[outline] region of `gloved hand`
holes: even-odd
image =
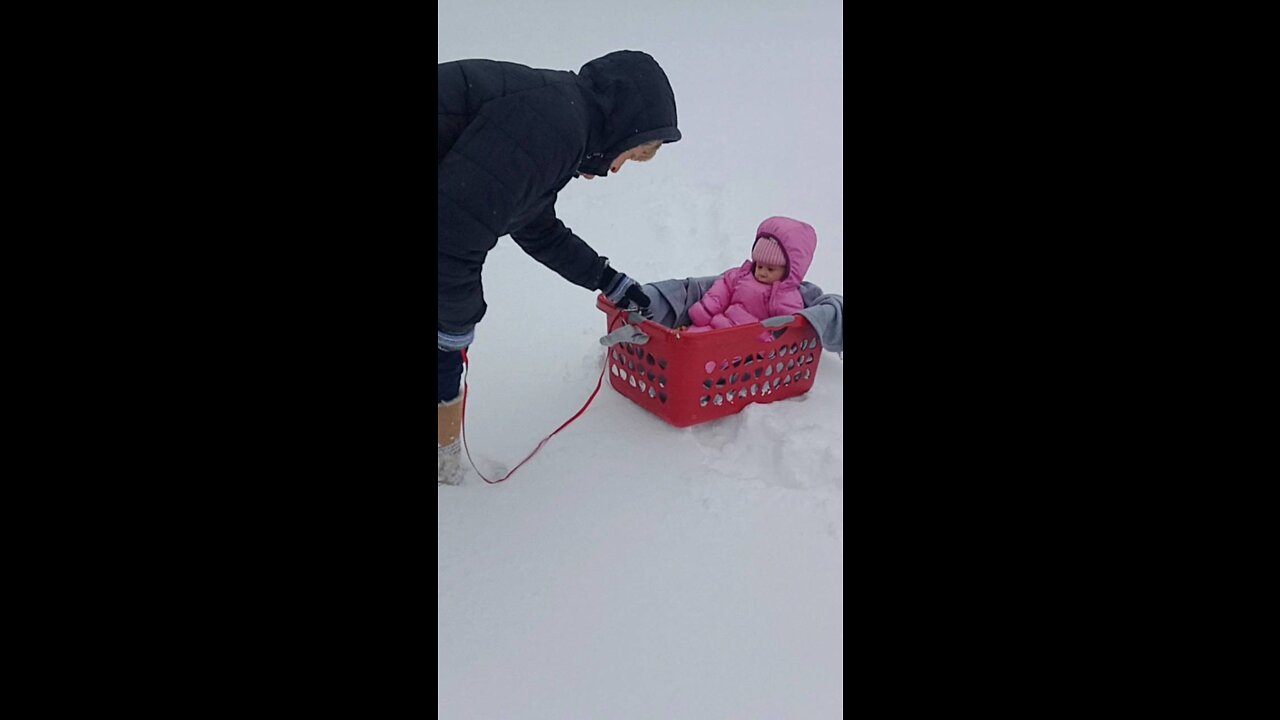
[[[448,333],[438,329],[438,350],[449,351],[459,351],[468,348],[474,339],[474,329],[470,329],[464,334],[456,335]]]
[[[608,266],[607,261],[603,270],[600,283],[600,289],[610,301],[617,305],[622,306],[624,298],[641,310],[642,314],[648,309],[650,303],[649,299],[642,291],[640,285],[624,273],[619,273]]]
[[[625,297],[630,303],[632,309],[639,312],[644,318],[652,318],[652,312],[649,306],[650,300],[647,295],[643,292],[640,285],[634,283],[626,289]]]

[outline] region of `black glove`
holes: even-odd
[[[650,304],[650,300],[642,290],[640,284],[633,284],[628,286],[625,292],[625,297],[646,315]]]
[[[606,261],[602,274],[599,288],[612,303],[621,306],[624,298],[642,310],[647,309],[650,303],[649,299],[642,291],[640,285],[624,273],[620,273],[608,266]]]

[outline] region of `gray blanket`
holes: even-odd
[[[689,324],[688,309],[707,292],[719,276],[707,276],[698,278],[672,279],[644,285],[642,289],[649,298],[654,321],[667,327],[676,327]],[[805,281],[799,288],[806,306],[800,313],[817,331],[825,349],[834,352],[843,353],[843,296],[836,294],[824,294],[820,287]]]

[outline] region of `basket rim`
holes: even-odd
[[[645,319],[637,325],[647,331],[652,328],[660,330],[671,338],[686,341],[696,341],[702,338],[736,332],[741,333],[745,330],[754,331],[766,329],[760,321],[746,325],[739,325],[696,333],[691,335],[658,323],[650,319]],[[597,297],[597,308],[608,314],[625,312],[619,308],[604,295],[600,293]],[[790,327],[796,329],[810,328],[817,331],[801,313],[793,313],[794,322],[784,327]]]

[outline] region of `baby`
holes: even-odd
[[[688,309],[691,325],[686,332],[695,333],[755,323],[771,317],[794,314],[805,307],[799,288],[810,265],[816,248],[816,231],[809,224],[785,217],[775,216],[764,220],[758,228],[750,259],[741,266],[725,271],[701,299]]]

